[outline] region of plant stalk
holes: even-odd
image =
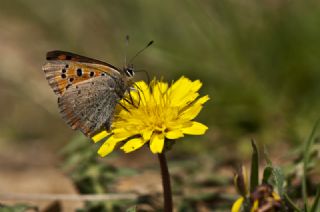
[[[164,201],[164,212],[172,212],[173,210],[172,192],[171,189],[170,177],[168,169],[166,157],[164,152],[158,154],[159,163],[160,163],[161,172],[163,189]]]

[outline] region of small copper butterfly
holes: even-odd
[[[91,137],[102,129],[100,128],[110,129],[115,108],[120,100],[133,84],[134,68],[125,66],[122,70],[108,63],[72,53],[63,51],[51,51],[47,53],[46,58],[48,62],[42,67],[50,86],[58,97],[58,105],[63,118],[70,127],[75,130],[80,129],[86,136]]]

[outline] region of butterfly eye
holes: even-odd
[[[133,69],[131,68],[127,68],[125,71],[126,75],[129,77],[133,77],[134,75],[135,74]]]

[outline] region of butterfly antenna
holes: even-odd
[[[146,46],[139,51],[130,59],[129,63],[130,65],[132,61],[141,53],[155,42],[152,40],[151,40]]]
[[[127,66],[127,51],[129,44],[129,35],[126,35],[125,39],[126,39],[125,53],[123,54],[125,55],[124,62],[126,68]]]
[[[141,72],[146,74],[147,78],[147,81],[149,85],[150,83],[150,77],[147,71],[142,69],[139,69],[135,71],[136,73]]]

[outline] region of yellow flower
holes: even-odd
[[[232,206],[231,212],[241,212],[241,209],[244,199],[245,201],[244,197],[241,197],[237,199]]]
[[[264,184],[257,186],[255,190],[247,197],[246,196],[242,196],[235,201],[232,207],[231,212],[235,212],[248,211],[250,208],[250,212],[254,212],[263,211],[267,212],[280,211],[284,207],[282,203],[282,201],[280,197],[277,193],[273,191],[273,187],[271,185],[267,184]],[[247,210],[244,205],[245,201],[248,201],[249,204]]]
[[[198,115],[202,108],[204,103],[210,99],[207,95],[199,98],[198,90],[201,88],[202,84],[199,80],[192,81],[185,77],[180,78],[170,86],[166,83],[155,79],[148,85],[142,81],[135,83],[135,89],[128,94],[120,102],[116,109],[116,114],[113,121],[110,132],[103,131],[92,137],[93,141],[97,142],[107,137],[104,143],[98,151],[98,154],[103,157],[107,155],[114,150],[115,146],[122,141],[126,142],[121,148],[124,152],[128,153],[140,148],[145,144],[149,144],[152,153],[161,153],[165,145],[165,138],[170,140],[181,138],[184,134],[197,135],[204,134],[207,129],[207,126],[192,120]]]

